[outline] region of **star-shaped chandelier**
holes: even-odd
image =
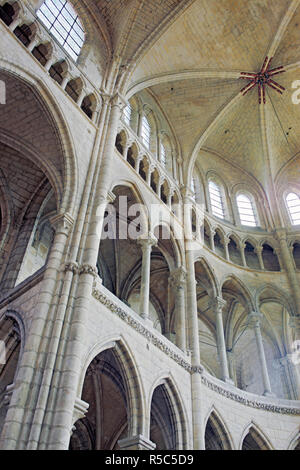
[[[270,70],[270,64],[273,58],[266,57],[264,63],[260,72],[256,73],[241,72],[240,78],[250,80],[252,81],[244,87],[241,91],[242,94],[245,95],[253,88],[258,84],[258,92],[259,104],[266,103],[266,86],[269,86],[282,95],[285,88],[280,85],[276,82],[271,79],[272,76],[285,72],[284,67],[282,66],[275,68]]]

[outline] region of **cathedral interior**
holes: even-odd
[[[300,4],[298,0],[0,0],[0,449],[13,450],[300,450]]]

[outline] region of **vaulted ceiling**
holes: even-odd
[[[127,98],[143,89],[148,89],[164,111],[176,136],[186,168],[198,157],[200,149],[208,150],[248,172],[262,185],[268,186],[287,163],[296,157],[300,147],[300,107],[292,103],[292,82],[300,78],[300,0],[196,0],[188,2],[154,0],[150,2],[127,2],[119,7],[124,13],[123,18],[116,19],[118,15],[110,16],[110,26],[115,47],[121,52],[120,45],[123,40],[122,55],[126,64],[130,66],[131,74],[127,89]],[[239,92],[250,81],[240,80],[240,72],[260,72],[266,56],[272,58],[271,69],[283,65],[285,72],[273,78],[286,89],[282,96],[268,86],[266,92],[266,104],[259,105],[257,85],[244,96]],[[128,30],[128,14],[136,17]],[[115,2],[104,2],[118,9]]]

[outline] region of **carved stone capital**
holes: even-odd
[[[218,296],[213,299],[210,300],[209,305],[211,308],[217,312],[222,312],[223,308],[225,307],[227,303],[223,298]]]
[[[195,373],[202,375],[204,371],[204,368],[200,365],[196,365],[198,366],[192,366],[191,371],[192,374],[197,374]]]
[[[137,435],[139,436],[128,437],[124,439],[118,441],[118,444],[121,450],[155,450],[156,446],[156,444],[151,441],[143,436],[141,435]]]
[[[3,401],[4,405],[7,405],[7,407],[10,403],[13,392],[15,385],[14,383],[7,385],[6,390],[5,388],[5,393]]]
[[[156,237],[150,232],[147,238],[144,237],[146,236],[142,236],[138,238],[138,244],[141,245],[141,246],[143,250],[149,248],[147,247],[157,246],[158,241]]]
[[[79,270],[79,274],[88,274],[94,276],[92,277],[96,277],[98,274],[96,267],[87,264],[85,265],[80,266]]]
[[[286,356],[279,358],[279,364],[284,367],[290,365],[294,366],[294,355],[292,354],[287,354]]]
[[[184,267],[180,267],[170,273],[169,281],[171,286],[175,288],[182,288],[185,286],[186,282],[186,277],[187,273]]]
[[[289,321],[289,325],[291,328],[299,331],[300,329],[300,315],[296,315],[298,316],[294,316],[290,317]]]
[[[262,319],[263,319],[263,315],[259,312],[253,311],[255,312],[251,312],[248,316],[249,324],[250,327],[255,328],[255,327],[258,328],[260,327]]]
[[[183,200],[187,200],[184,202],[189,202],[193,204],[194,204],[194,192],[187,186],[181,186],[181,192],[183,199]]]
[[[75,424],[78,420],[84,418],[88,410],[89,406],[89,404],[82,400],[78,398],[76,398],[74,406],[73,415],[73,422],[72,433],[76,429]]]
[[[73,274],[77,274],[79,270],[78,264],[76,263],[70,262],[65,264],[65,268],[64,270],[65,272],[69,271],[73,273]]]
[[[74,223],[74,219],[73,218],[70,214],[66,213],[64,214],[60,214],[53,216],[50,220],[50,222],[56,233],[63,233],[67,236],[72,227]]]
[[[230,241],[231,241],[229,237],[226,235],[224,235],[223,242],[224,242],[224,246],[227,245],[229,245]]]
[[[277,238],[279,241],[280,242],[286,242],[287,240],[287,232],[286,228],[282,228],[284,227],[276,229],[276,234]]]
[[[110,103],[112,107],[117,107],[120,109],[121,113],[126,106],[127,106],[127,102],[125,98],[119,93],[118,92],[110,98]]]

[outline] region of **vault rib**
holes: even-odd
[[[290,22],[300,3],[300,0],[293,0],[288,8],[286,13],[283,18],[276,34],[266,55],[270,58],[274,57],[274,56],[283,37]]]
[[[202,70],[184,70],[182,71],[162,74],[134,83],[128,91],[127,99],[128,99],[135,94],[143,89],[166,83],[171,82],[182,80],[199,79],[231,79],[240,79],[240,72],[234,71]]]

